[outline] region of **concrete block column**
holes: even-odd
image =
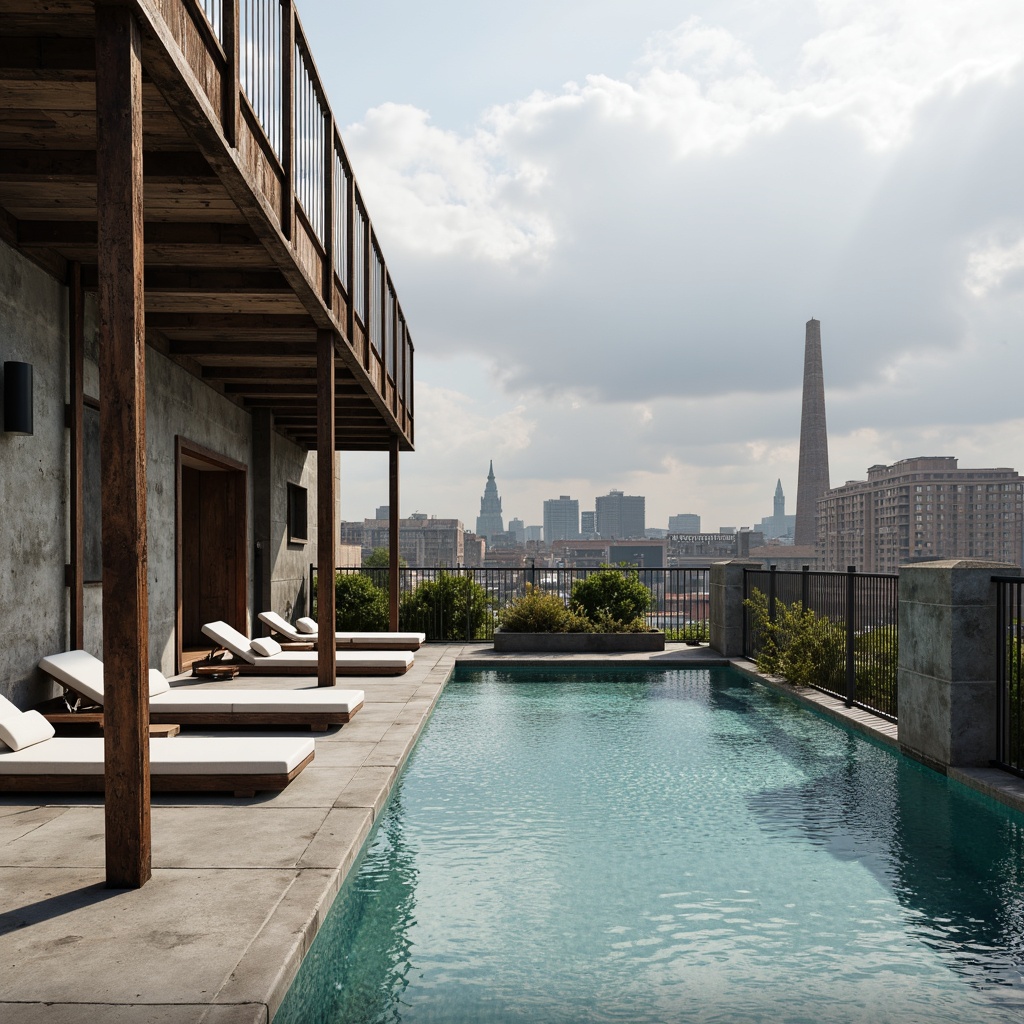
[[[712,564],[710,571],[710,646],[724,657],[741,657],[743,653],[743,569],[763,569],[763,563],[745,559],[734,559]]]
[[[992,575],[1020,575],[1020,567],[1003,563],[978,560],[946,560],[901,567],[899,574],[899,613],[898,718],[900,743],[905,752],[940,770],[953,766],[987,765],[996,755],[996,668],[996,587],[991,580]]]

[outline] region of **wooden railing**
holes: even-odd
[[[282,236],[290,242],[293,258],[338,323],[357,358],[406,435],[412,440],[413,402],[413,344],[402,309],[333,116],[309,46],[291,0],[155,0],[164,19],[215,111],[221,111],[223,137],[235,148],[240,165],[276,218]]]

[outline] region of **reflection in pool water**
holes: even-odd
[[[726,669],[565,673],[475,672],[448,686],[361,863],[344,886],[278,1015],[277,1022],[671,1022],[1004,1022],[1024,1020],[1023,819],[884,749],[852,735]]]

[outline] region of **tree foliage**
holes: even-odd
[[[608,567],[577,580],[573,585],[570,597],[570,606],[600,627],[600,631],[647,631],[645,617],[654,600],[650,591],[640,580],[636,569],[617,569]]]
[[[486,637],[493,603],[486,590],[469,577],[440,572],[435,579],[421,582],[414,591],[403,596],[400,607],[400,623],[403,630],[424,632],[429,640],[452,641],[482,639]]]
[[[336,573],[335,579],[336,629],[340,631],[387,631],[389,623],[388,595],[367,576],[357,573]]]

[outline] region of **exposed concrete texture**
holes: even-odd
[[[762,563],[752,560],[734,559],[728,561],[713,563],[710,568],[710,647],[724,657],[743,657],[744,569],[763,569]]]
[[[899,582],[899,660],[898,677],[900,744],[906,752],[943,770],[950,766],[987,766],[995,755],[996,587],[991,581],[992,574],[1020,575],[1020,567],[994,562],[970,560],[946,560],[901,567]]]
[[[0,433],[0,626],[0,692],[26,708],[56,692],[36,668],[39,658],[67,648],[69,639],[69,599],[64,568],[69,559],[69,434],[64,421],[68,397],[67,288],[6,245],[0,242],[0,335],[5,341],[2,359],[27,361],[34,366],[35,434],[28,438]],[[174,671],[176,640],[176,525],[175,438],[179,436],[249,467],[249,509],[253,509],[254,463],[260,454],[265,481],[267,546],[264,575],[276,609],[292,615],[308,611],[308,562],[316,543],[316,459],[268,427],[258,452],[250,414],[154,349],[146,348],[146,423],[150,663],[169,674]],[[289,545],[286,538],[286,482],[306,486],[311,497],[307,544]],[[89,398],[100,400],[95,296],[86,296],[84,391]],[[102,658],[102,588],[88,583],[84,592],[84,640],[86,649]],[[247,514],[247,581],[253,580],[253,513]]]
[[[812,318],[806,323],[802,405],[794,545],[814,547],[817,543],[817,501],[829,490],[830,482],[820,330],[820,322]]]
[[[68,605],[63,570],[67,559],[66,508],[66,461],[68,457],[64,409],[67,386],[67,289],[0,241],[0,333],[3,361],[24,361],[33,365],[34,435],[25,437],[0,432],[0,681],[0,692],[23,707],[50,696],[51,688],[39,679],[34,669],[39,658],[64,645],[68,632]]]

